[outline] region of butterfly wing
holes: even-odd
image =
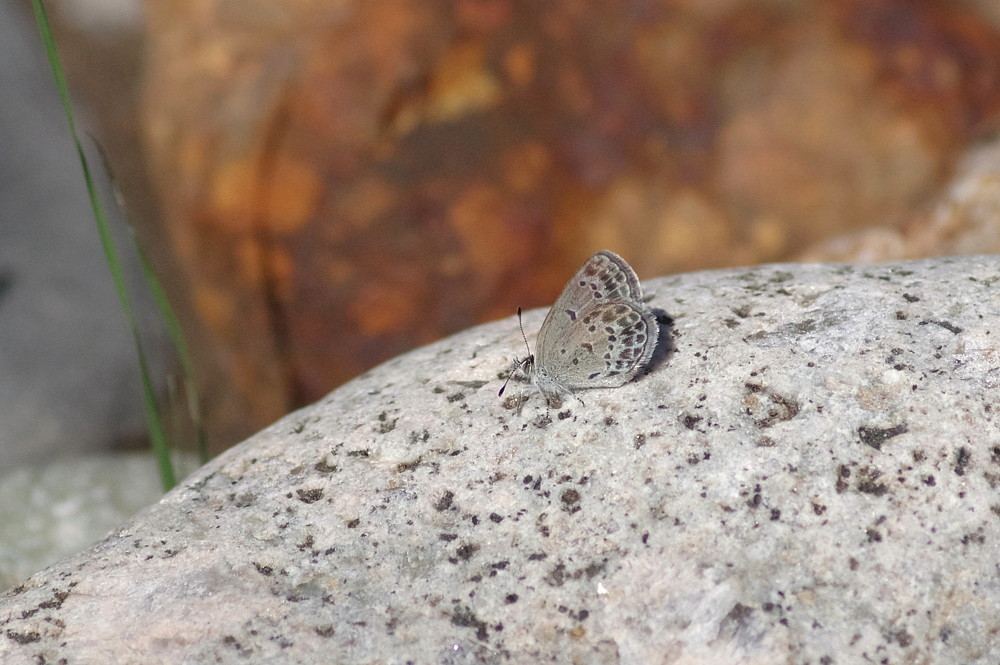
[[[544,356],[540,357],[536,371],[561,387],[571,390],[620,386],[632,379],[649,361],[654,351],[658,335],[658,327],[654,314],[640,303],[613,301],[599,303],[584,310],[577,322],[571,329],[561,329],[548,340]]]
[[[642,300],[641,286],[632,268],[619,256],[609,251],[602,251],[592,256],[571,279],[545,318],[536,343],[536,371],[540,384],[551,384],[567,390],[619,386],[633,378],[638,371],[648,363],[657,343],[658,329],[655,317]]]
[[[633,269],[623,258],[608,250],[603,250],[590,257],[569,281],[556,301],[547,314],[538,335],[536,343],[536,356],[541,363],[548,346],[546,342],[550,331],[571,327],[585,309],[596,304],[616,300],[641,303],[642,295],[640,283]]]

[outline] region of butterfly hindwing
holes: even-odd
[[[648,362],[656,345],[657,327],[655,317],[650,310],[641,304],[618,300],[593,305],[583,310],[574,327],[558,329],[554,335],[550,333],[545,345],[537,348],[537,371],[568,390],[619,386],[632,379]]]

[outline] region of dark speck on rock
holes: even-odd
[[[745,304],[730,310],[738,317],[744,319],[750,317],[752,312],[752,308],[749,304]]]
[[[961,447],[956,451],[955,458],[955,464],[954,469],[956,474],[960,476],[965,475],[967,469],[971,461],[971,452],[966,447]]]
[[[414,445],[419,443],[428,441],[430,437],[430,433],[427,429],[423,429],[419,431],[411,431],[408,437],[408,440],[411,445]]]
[[[244,508],[254,505],[257,499],[256,495],[251,492],[243,492],[232,497],[234,503],[237,507]]]
[[[859,437],[863,443],[879,451],[884,443],[884,442],[894,437],[907,432],[909,427],[904,423],[889,428],[867,427],[860,427],[858,430]]]
[[[754,612],[753,608],[744,605],[740,603],[736,603],[730,611],[721,621],[719,627],[719,638],[733,639],[737,635],[746,631],[748,627]]]
[[[860,492],[876,496],[881,496],[887,493],[889,489],[887,485],[878,481],[882,474],[880,471],[866,467],[858,471],[857,488]]]
[[[389,419],[386,412],[382,412],[378,417],[379,425],[377,429],[379,434],[386,434],[394,430],[398,419]]]
[[[690,414],[683,416],[682,422],[685,427],[690,430],[694,430],[698,423],[702,421],[702,417]]]
[[[532,420],[532,425],[539,429],[544,429],[550,426],[553,422],[551,416],[547,413],[540,415]],[[560,412],[560,419],[562,415]]]
[[[936,325],[954,334],[958,334],[963,332],[963,328],[955,325],[947,321],[935,320],[922,320],[919,325],[924,325],[931,324]]]
[[[487,627],[486,623],[478,618],[471,609],[460,606],[453,611],[451,621],[453,625],[464,627],[476,628],[476,638],[482,641],[486,641],[488,637]]]
[[[411,472],[415,470],[420,466],[422,461],[421,458],[416,458],[418,459],[402,462],[396,465],[395,470],[398,473]]]
[[[981,527],[980,528],[971,533],[965,535],[961,540],[962,544],[967,546],[970,545],[981,545],[986,543],[986,535]]]
[[[544,576],[543,580],[548,584],[554,587],[558,587],[564,584],[566,577],[566,568],[564,563],[558,563],[551,569],[548,574]]]
[[[563,509],[573,513],[578,512],[581,508],[579,504],[581,497],[579,492],[574,489],[568,489],[561,492],[560,499],[563,505]]]
[[[35,631],[27,631],[23,632],[8,630],[5,634],[7,637],[18,644],[24,645],[37,642],[41,639],[41,635]]]
[[[452,507],[454,497],[454,493],[448,490],[435,502],[434,507],[437,511],[445,511]]]
[[[324,493],[322,489],[316,488],[307,490],[300,489],[296,491],[299,500],[306,504],[310,504],[322,499]]]

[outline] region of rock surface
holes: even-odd
[[[664,352],[646,375],[621,388],[586,392],[554,409],[532,395],[519,414],[497,398],[498,378],[522,349],[514,319],[482,326],[388,362],[225,453],[96,547],[51,567],[0,597],[0,661],[7,663],[534,663],[993,663],[1000,646],[1000,580],[996,574],[1000,524],[1000,355],[995,327],[1000,318],[1000,257],[970,257],[873,266],[781,265],[674,276],[646,283],[652,306],[664,310]],[[543,311],[526,315],[525,330],[537,331]]]

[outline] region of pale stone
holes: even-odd
[[[534,394],[519,413],[497,397],[499,378],[523,347],[514,318],[482,326],[390,361],[228,451],[97,546],[41,572],[0,598],[0,663],[508,663],[994,663],[1000,650],[1000,493],[1000,332],[1000,257],[966,257],[874,266],[783,265],[690,274],[646,282],[652,306],[665,311],[663,352],[644,377],[617,389],[588,391],[551,410]],[[538,310],[524,317],[530,341],[544,314]]]

